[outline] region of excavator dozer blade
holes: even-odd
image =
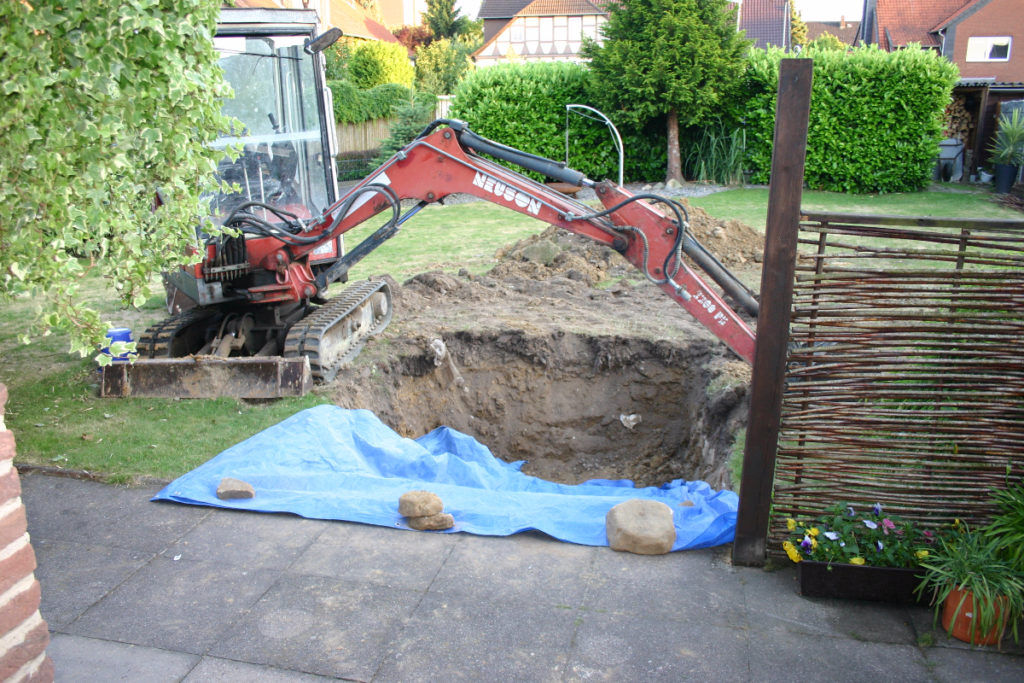
[[[227,397],[254,399],[304,395],[310,391],[313,383],[308,358],[258,357],[225,358],[209,356],[138,360],[134,363],[114,363],[103,367],[100,395],[106,397],[216,398]]]

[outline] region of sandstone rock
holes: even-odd
[[[447,513],[440,513],[426,516],[407,517],[407,521],[410,527],[417,530],[443,530],[448,529],[454,526],[454,519],[452,515]]]
[[[615,550],[647,555],[664,554],[670,552],[676,537],[672,511],[670,507],[661,502],[641,499],[631,499],[615,506],[606,514],[606,530],[610,547]]]
[[[443,503],[437,495],[431,492],[419,490],[420,491],[409,491],[401,496],[399,502],[399,513],[403,516],[412,518],[419,517],[433,516],[441,513],[443,509]]]
[[[249,483],[233,478],[227,477],[222,479],[217,489],[216,494],[218,498],[223,500],[234,499],[241,499],[254,498],[255,494],[254,488]]]

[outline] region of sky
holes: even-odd
[[[859,21],[863,6],[863,0],[793,0],[804,21],[837,21],[843,17],[852,21]],[[457,0],[456,4],[462,15],[475,19],[480,6],[481,0]]]

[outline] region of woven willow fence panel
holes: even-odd
[[[785,517],[810,518],[837,502],[865,506],[880,502],[889,513],[935,526],[960,518],[980,524],[990,511],[989,490],[1020,479],[1024,470],[1024,221],[967,221],[818,214],[803,217],[795,282],[790,342],[768,546],[776,554],[785,535]]]

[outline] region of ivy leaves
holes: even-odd
[[[4,101],[0,113],[0,173],[6,180],[0,187],[0,300],[15,296],[41,296],[42,305],[36,331],[59,328],[72,334],[72,349],[84,354],[102,340],[106,325],[76,297],[77,282],[86,268],[102,268],[126,305],[143,301],[151,275],[181,262],[204,210],[199,201],[221,154],[208,146],[227,125],[218,102],[230,92],[222,77],[211,41],[219,9],[216,0],[127,0],[117,3],[32,0],[0,5],[0,91]],[[164,204],[154,209],[158,189]]]

